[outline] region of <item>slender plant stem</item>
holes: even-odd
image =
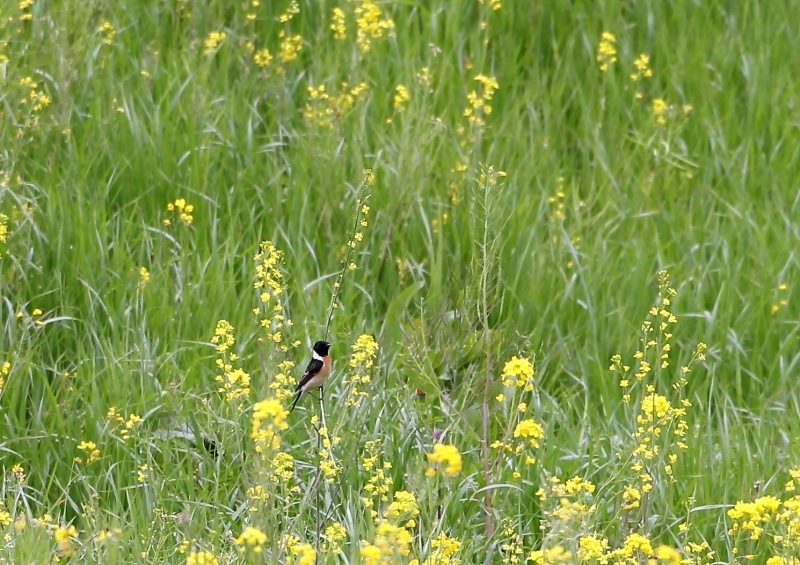
[[[323,340],[327,340],[334,311],[337,307],[344,277],[350,265],[355,246],[355,235],[358,230],[362,215],[362,208],[371,195],[357,198],[357,204],[347,248],[347,252],[340,271],[335,281],[330,303],[328,309],[328,313],[323,336]],[[315,548],[315,564],[319,563],[322,521],[321,520],[321,487],[323,480],[321,469],[322,435],[318,428],[317,433],[317,469],[315,491],[315,519],[316,525]],[[320,423],[323,428],[327,429],[324,407],[324,387],[320,386],[319,393]],[[359,195],[371,184],[372,172],[368,168],[365,172],[359,187]]]

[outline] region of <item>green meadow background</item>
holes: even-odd
[[[800,14],[793,2],[370,0],[149,0],[137,2],[25,0],[0,6],[0,441],[2,562],[333,563],[714,563],[795,563],[800,557],[800,504],[790,480],[800,463],[798,304],[800,58],[795,44]],[[325,335],[329,306],[343,264],[344,272],[328,335],[336,369],[325,391],[325,419],[333,444],[320,456],[317,399],[305,396],[292,415],[274,415],[279,445],[259,455],[250,436],[254,403],[275,397],[288,408],[287,389],[274,384],[280,360],[292,360],[291,381],[301,376],[313,342]],[[281,251],[284,352],[259,323],[254,258],[264,240]],[[659,301],[660,270],[672,276],[670,362],[636,381],[643,320]],[[650,482],[636,469],[637,413],[656,392],[685,409],[685,448],[675,449],[675,419],[645,431],[661,449],[645,462]],[[250,375],[249,389],[230,403],[221,392],[212,337],[219,319],[234,326],[236,365]],[[352,345],[365,333],[379,345],[362,397],[352,403]],[[503,386],[504,364],[514,356],[533,362],[533,390]],[[463,458],[455,474],[427,459],[437,442],[455,447]],[[536,448],[512,433],[522,419],[534,419],[543,431]],[[630,402],[609,364],[616,353],[631,367]],[[594,489],[547,497],[546,490],[576,476]],[[673,387],[701,341],[708,346],[681,386]],[[166,208],[180,198],[192,207],[190,225]],[[414,494],[416,511],[389,509],[402,491]],[[279,451],[294,462],[282,478],[272,471]],[[579,543],[584,536],[607,540],[600,554]],[[643,53],[652,76],[631,77]],[[250,526],[266,535],[253,544],[239,537]],[[353,230],[355,213],[367,202],[366,225]],[[453,554],[435,543],[443,535],[460,546]],[[489,447],[496,440],[525,450],[520,454]],[[180,434],[215,442],[214,453]],[[633,506],[629,486],[640,489],[641,502]],[[374,443],[377,464],[363,463]],[[614,38],[601,55],[602,33]],[[745,517],[729,513],[742,500]]]

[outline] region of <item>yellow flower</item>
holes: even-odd
[[[193,551],[188,554],[186,562],[186,565],[218,565],[219,561],[212,553],[204,551]]]
[[[298,35],[286,35],[285,31],[281,30],[278,36],[280,40],[278,55],[279,59],[284,63],[288,63],[297,59],[302,48],[302,36]]]
[[[408,88],[401,84],[396,87],[394,96],[393,101],[394,110],[397,112],[401,112],[404,110],[405,106],[410,99]]]
[[[462,458],[456,446],[435,443],[433,453],[429,453],[427,456],[428,461],[432,463],[446,465],[444,472],[448,475],[453,476],[460,472],[462,468]]]
[[[596,535],[584,535],[579,538],[578,543],[578,558],[582,561],[599,560],[605,556],[609,548],[609,544],[606,538]]]
[[[106,20],[102,20],[100,26],[98,26],[97,30],[103,37],[102,39],[104,44],[111,45],[116,34],[116,30],[112,24]]]
[[[666,101],[662,98],[655,98],[652,102],[652,113],[658,125],[665,125],[667,121],[667,115],[668,105]]]
[[[7,228],[9,217],[1,213],[0,214],[0,244],[4,244],[7,242],[8,226]],[[0,248],[0,260],[2,257],[2,248]]]
[[[397,491],[394,496],[394,501],[388,506],[387,517],[395,519],[401,516],[410,519],[418,516],[420,512],[414,494],[406,491]]]
[[[381,562],[382,553],[380,548],[374,545],[370,544],[364,546],[360,551],[360,555],[364,560],[365,565],[376,565]]]
[[[62,526],[54,529],[53,534],[53,538],[57,545],[57,549],[59,556],[66,557],[72,556],[74,553],[71,543],[77,536],[77,532],[74,524],[67,527]]]
[[[139,278],[138,289],[144,289],[149,282],[151,277],[149,272],[146,267],[141,267],[139,271]]]
[[[381,10],[373,0],[357,0],[358,4],[354,11],[356,18],[356,24],[357,28],[356,37],[356,42],[361,53],[364,54],[370,51],[373,40],[382,38],[386,35],[393,35],[394,31],[394,23],[392,19],[384,16]]]
[[[501,376],[503,379],[503,384],[506,386],[524,387],[534,375],[534,369],[531,361],[525,358],[520,358],[515,356],[505,363]]]
[[[267,536],[257,528],[251,526],[247,526],[239,537],[234,540],[234,543],[239,546],[241,553],[249,549],[256,553],[261,553],[263,550],[263,546],[267,540]]]
[[[204,42],[204,55],[208,56],[214,54],[220,44],[226,37],[226,32],[215,31],[210,33],[207,37]]]
[[[279,448],[281,443],[280,439],[279,432],[288,428],[288,424],[286,420],[288,413],[279,400],[275,399],[266,399],[257,403],[253,407],[252,426],[251,437],[256,444],[256,451],[261,452],[264,447],[275,450]]]
[[[334,39],[338,40],[342,40],[346,38],[345,15],[344,11],[340,7],[335,7],[333,10],[330,28],[333,31]]]
[[[538,448],[539,446],[538,440],[544,438],[544,434],[541,425],[532,419],[527,419],[520,422],[515,428],[513,435],[516,438],[529,438],[530,447]]]
[[[289,551],[292,557],[287,563],[291,565],[314,565],[316,562],[316,553],[312,545],[308,544],[294,544]]]
[[[598,47],[598,54],[596,59],[599,64],[599,68],[603,72],[607,71],[608,67],[612,64],[617,61],[616,57],[617,53],[615,45],[616,39],[614,35],[609,32],[603,32]]]
[[[193,221],[193,205],[186,203],[185,199],[181,198],[167,204],[167,211],[173,213],[173,216],[177,214],[178,219],[186,225],[190,225]],[[172,220],[168,218],[163,220],[164,225],[168,226],[172,224]]]
[[[634,65],[637,71],[630,76],[632,81],[636,82],[644,78],[648,78],[652,77],[652,71],[649,66],[649,56],[646,54],[640,54],[634,61]]]
[[[261,68],[265,68],[271,61],[273,57],[268,49],[264,48],[257,51],[253,54],[253,60],[256,65]]]

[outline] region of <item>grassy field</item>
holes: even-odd
[[[792,2],[529,2],[525,0],[208,0],[85,1],[21,0],[0,9],[0,410],[0,561],[6,563],[418,563],[800,563],[800,428],[798,292],[800,59],[795,45],[800,13]],[[321,403],[308,394],[290,415],[291,394],[317,339],[331,340],[334,370]]]

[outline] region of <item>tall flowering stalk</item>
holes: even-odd
[[[300,345],[299,341],[290,342],[286,334],[294,324],[287,314],[283,299],[285,287],[284,278],[281,268],[284,253],[269,241],[262,241],[258,253],[254,256],[255,268],[255,279],[254,286],[257,304],[253,311],[260,325],[266,332],[266,336],[259,338],[259,341],[266,341],[272,348],[268,354],[271,366],[277,366],[279,371],[275,373],[269,387],[280,401],[292,396],[294,387],[294,377],[292,373],[295,364],[288,355],[289,350]]]
[[[328,310],[328,315],[323,338],[327,338],[334,311],[339,307],[338,299],[346,272],[358,269],[353,257],[355,251],[364,238],[363,229],[368,227],[368,216],[370,208],[366,203],[371,195],[367,194],[357,200],[357,205],[350,237],[347,243],[347,251],[339,273],[334,283],[333,292]],[[371,168],[364,171],[360,192],[368,191],[373,183],[373,176]]]
[[[683,392],[688,383],[688,376],[694,363],[705,359],[706,344],[698,343],[688,363],[677,371],[675,376],[670,378],[672,391],[662,394],[657,387],[660,375],[671,370],[671,360],[673,328],[678,322],[677,318],[671,311],[672,300],[677,296],[676,290],[670,286],[669,274],[663,270],[658,273],[658,298],[641,327],[640,346],[633,355],[633,363],[626,365],[618,354],[611,358],[610,371],[620,374],[619,385],[623,391],[622,400],[631,409],[635,426],[631,436],[635,444],[632,450],[630,466],[634,479],[625,485],[622,491],[622,508],[629,512],[642,512],[641,522],[646,522],[654,481],[661,474],[674,483],[673,468],[683,450],[687,449],[686,436],[688,430],[687,411],[692,405]]]
[[[217,390],[229,403],[249,395],[250,389],[250,375],[240,368],[234,367],[234,363],[238,360],[238,355],[230,350],[235,342],[233,325],[224,320],[219,320],[211,341],[216,345],[216,349],[219,354],[216,364],[221,372],[214,378],[219,385]]]
[[[356,342],[352,346],[352,353],[349,362],[350,374],[344,379],[344,384],[349,385],[350,389],[345,403],[349,407],[357,405],[361,399],[368,394],[359,387],[368,385],[371,381],[371,375],[377,353],[379,348],[378,344],[372,336],[368,334],[363,334],[357,338]]]
[[[316,516],[316,526],[315,549],[318,555],[320,551],[321,529],[322,525],[321,518],[321,487],[320,478],[325,478],[327,483],[341,471],[333,459],[330,449],[331,444],[337,441],[335,433],[332,438],[328,433],[328,428],[325,420],[323,387],[319,388],[319,396],[321,427],[318,431],[317,437],[318,471],[317,476],[315,512]],[[333,314],[338,307],[338,300],[346,272],[358,269],[354,257],[355,251],[364,238],[362,230],[368,226],[367,218],[370,208],[366,203],[370,195],[358,197],[350,237],[347,243],[347,251],[338,275],[335,281],[327,316],[323,339],[327,339]],[[373,177],[371,169],[365,169],[360,188],[360,193],[367,191],[372,186]]]

